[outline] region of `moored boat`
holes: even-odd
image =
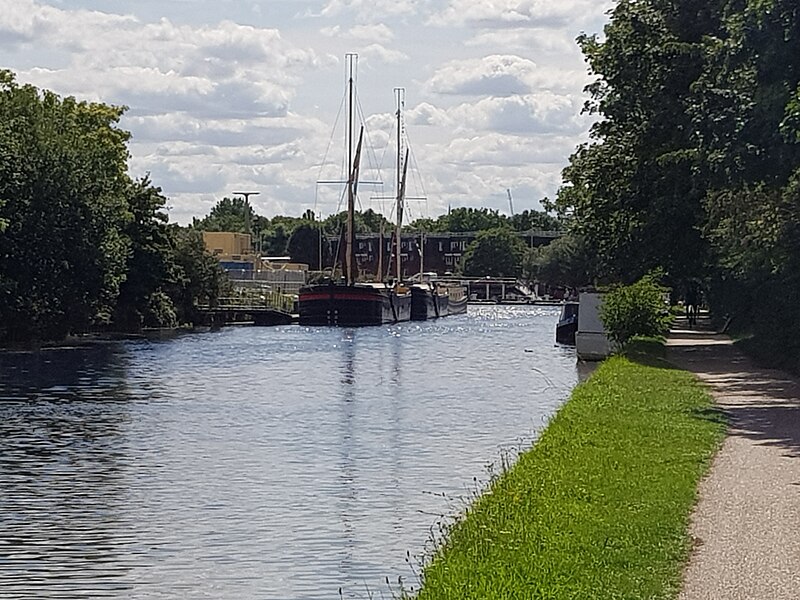
[[[441,290],[434,284],[424,282],[411,285],[412,301],[412,305],[411,320],[424,320],[442,317],[449,315],[449,296],[445,291]]]
[[[348,154],[347,201],[347,220],[345,230],[341,280],[312,284],[301,287],[298,294],[298,312],[300,325],[324,325],[349,326],[378,325],[410,320],[412,296],[410,289],[400,284],[358,282],[359,269],[355,251],[355,229],[354,224],[355,200],[358,181],[363,134],[363,126],[354,155]],[[347,83],[348,109],[347,147],[351,147],[354,112],[355,108],[354,95],[355,68],[356,55],[349,56],[349,74]]]
[[[561,313],[556,328],[556,342],[560,344],[576,346],[576,335],[578,327],[579,303],[575,302],[565,302],[562,306]]]
[[[456,282],[445,282],[438,283],[439,288],[447,292],[448,298],[448,315],[455,315],[467,313],[468,296],[466,286]]]
[[[424,320],[465,313],[467,309],[467,299],[466,288],[462,284],[455,282],[432,280],[432,274],[424,274],[422,282],[411,285],[412,299],[412,320]]]
[[[369,283],[356,283],[349,285],[332,282],[304,286],[299,293],[299,321],[301,325],[321,325],[354,326],[378,325],[410,320],[411,316],[412,296],[411,291],[403,287],[391,287],[385,284]]]

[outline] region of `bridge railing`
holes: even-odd
[[[218,310],[245,310],[250,309],[255,310],[269,308],[280,310],[289,313],[293,312],[294,304],[294,298],[281,292],[273,291],[262,291],[257,294],[252,294],[224,297],[219,298],[215,306],[200,306],[201,309],[209,310],[213,309]]]

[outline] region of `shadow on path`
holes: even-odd
[[[800,410],[800,380],[783,372],[758,367],[736,348],[727,336],[717,334],[702,320],[694,330],[678,321],[667,342],[667,359],[680,368],[693,372],[707,384],[728,424],[728,434],[698,492],[698,503],[692,516],[690,534],[694,541],[692,556],[686,568],[679,600],[797,600],[800,594],[800,536],[794,525],[800,521],[800,459]]]
[[[677,366],[694,373],[711,386],[712,393],[729,422],[729,435],[746,437],[763,444],[783,448],[788,456],[800,458],[800,380],[781,371],[760,368],[734,347],[728,338],[709,331],[697,331],[673,330],[668,343],[668,359]]]

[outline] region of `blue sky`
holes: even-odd
[[[585,140],[591,121],[580,113],[589,76],[574,40],[580,32],[601,33],[612,0],[171,0],[0,0],[0,66],[15,71],[19,80],[79,98],[129,106],[121,126],[132,132],[130,171],[135,178],[148,172],[169,199],[171,219],[183,223],[207,213],[216,201],[235,190],[258,190],[252,201],[260,215],[299,215],[309,208],[325,216],[339,209],[339,191],[315,185],[318,178],[331,178],[339,165],[340,135],[334,128],[344,89],[346,52],[359,53],[358,89],[374,156],[372,177],[387,182],[384,189],[361,187],[360,206],[390,212],[391,207],[373,197],[393,194],[394,87],[405,87],[405,118],[414,159],[414,194],[428,198],[408,205],[408,217],[435,216],[451,207],[468,206],[508,210],[506,188],[512,189],[515,210],[538,209],[540,198],[556,193],[562,168],[577,144]]]

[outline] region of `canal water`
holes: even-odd
[[[338,599],[391,597],[400,576],[408,587],[417,586],[414,574],[440,524],[459,512],[505,458],[528,446],[577,381],[574,351],[553,344],[558,309],[521,306],[470,306],[468,314],[436,321],[357,329],[287,327],[226,329],[168,340],[113,343],[81,348],[0,354],[0,595],[4,598],[91,598]]]

